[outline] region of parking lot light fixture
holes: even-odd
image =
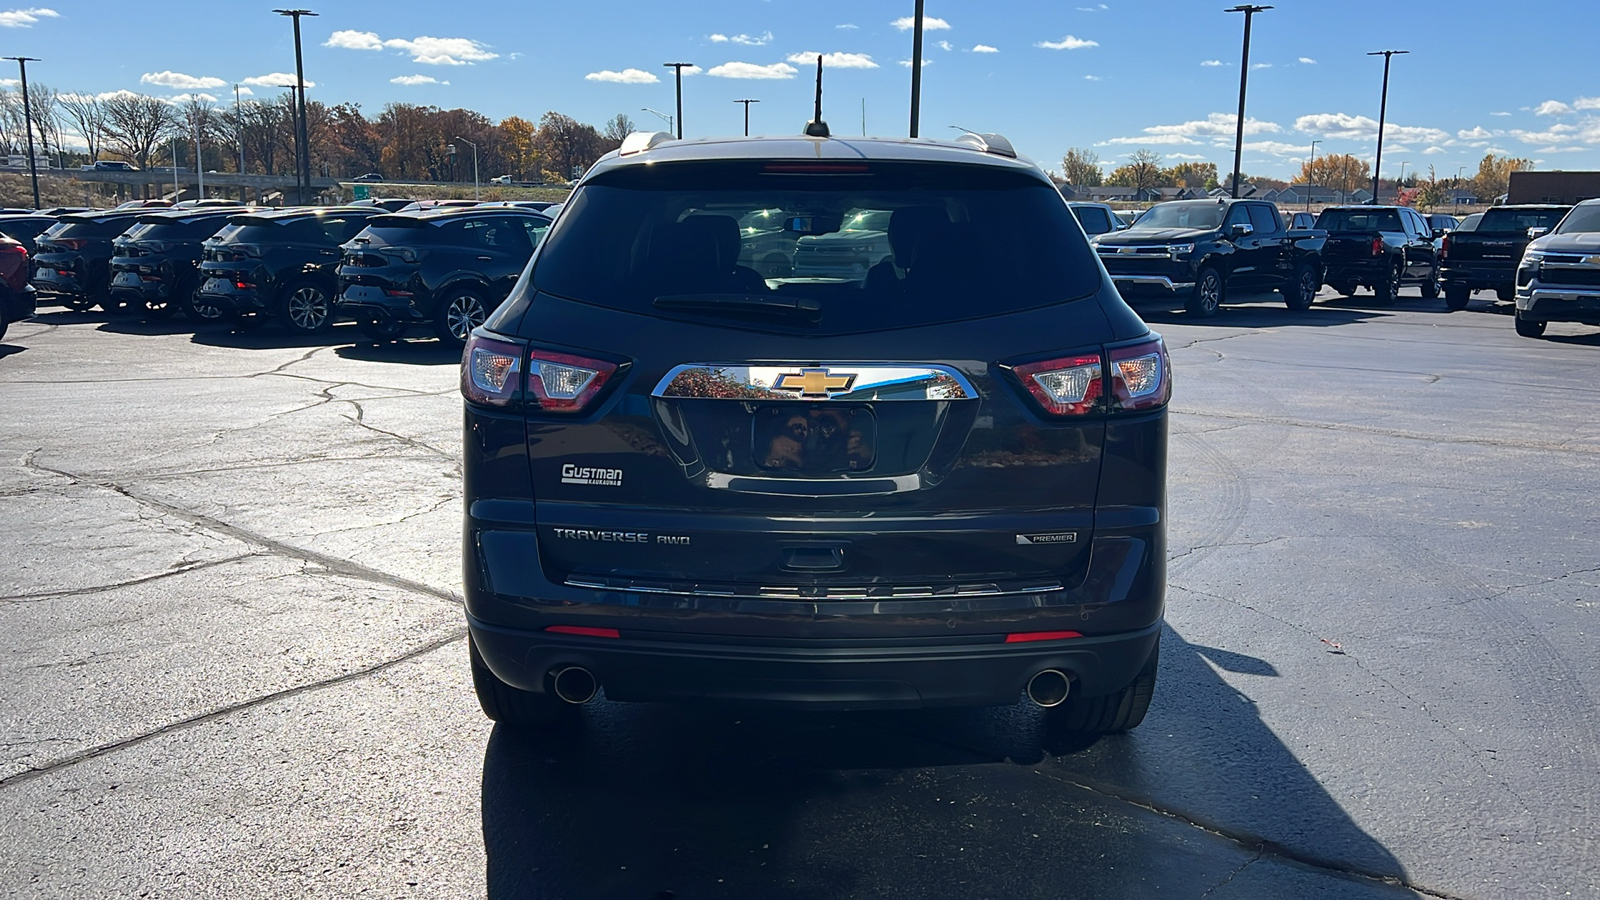
[[[20,85],[22,93],[23,107],[27,137],[28,166],[32,185],[34,208],[38,210],[41,206],[33,138],[33,125],[26,72],[26,61],[41,61],[36,58],[20,57],[3,58],[18,62],[20,73]]]
[[[1245,18],[1241,67],[1239,100],[1236,127],[1236,143],[1231,193],[1232,198],[1238,199],[1241,179],[1242,143],[1244,132],[1246,96],[1249,67],[1249,55],[1253,14],[1272,9],[1272,6],[1252,5],[1245,4],[1227,9],[1225,12],[1242,12]]]
[[[749,128],[749,112],[750,104],[760,102],[762,102],[758,99],[740,99],[733,102],[744,104],[744,136],[748,137],[750,133]]]
[[[913,47],[911,61],[911,88],[909,137],[915,138],[919,137],[922,56],[924,23],[924,0],[916,0],[913,19]]]
[[[305,204],[310,189],[311,177],[304,75],[300,20],[304,16],[317,16],[317,13],[304,9],[273,9],[276,14],[292,18],[295,44],[297,96],[296,112],[297,166],[298,201]]]
[[[476,143],[459,136],[454,139],[472,146],[473,153],[474,195],[474,200],[481,200],[478,163],[478,147]]]
[[[640,110],[651,113],[659,117],[666,122],[669,133],[674,133],[674,124],[675,120],[672,115],[647,107]]]
[[[670,67],[675,69],[676,89],[676,136],[680,141],[683,137],[682,104],[682,77],[684,68],[693,68],[695,64],[684,62],[663,63],[664,67]]]
[[[1373,175],[1372,204],[1377,205],[1379,198],[1379,190],[1381,171],[1381,163],[1386,114],[1387,96],[1391,63],[1393,55],[1403,55],[1411,52],[1404,50],[1385,50],[1381,51],[1369,52],[1368,56],[1385,56],[1384,73],[1380,109],[1380,115]]]

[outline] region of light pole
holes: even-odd
[[[481,200],[478,164],[478,146],[473,142],[464,138],[457,136],[455,140],[465,143],[472,147],[473,153],[473,163],[475,200]]]
[[[239,154],[239,174],[243,175],[245,171],[244,128],[242,108],[240,98],[240,84],[234,84],[235,102],[236,132]]]
[[[693,63],[677,62],[663,63],[664,67],[670,67],[675,69],[676,83],[676,137],[681,140],[683,136],[682,107],[682,70],[689,67],[693,67]]]
[[[1406,166],[1409,164],[1409,161],[1402,161],[1402,166],[1400,172],[1399,181],[1397,182],[1397,186],[1403,186]]]
[[[650,108],[641,108],[641,111],[649,112],[663,119],[667,124],[669,133],[673,131],[675,118],[673,116]]]
[[[744,136],[749,137],[749,112],[750,104],[760,102],[762,102],[758,99],[741,99],[733,101],[744,105]]]
[[[1249,65],[1249,56],[1253,15],[1259,12],[1272,9],[1272,6],[1241,5],[1225,10],[1225,12],[1242,12],[1245,17],[1241,70],[1239,100],[1236,127],[1236,143],[1231,193],[1233,198],[1238,199],[1241,178],[1242,148],[1242,141],[1244,133],[1246,96]]]
[[[1392,56],[1407,54],[1411,51],[1399,50],[1368,52],[1369,56],[1384,56],[1385,60],[1379,126],[1373,176],[1373,196],[1371,202],[1374,206],[1378,203],[1383,141],[1386,117],[1387,94]]]
[[[173,134],[171,140],[172,163],[174,183],[174,203],[178,202],[181,196],[181,191],[179,183],[178,150],[178,138],[177,134]]]
[[[1321,140],[1314,140],[1311,142],[1310,159],[1307,166],[1306,191],[1306,197],[1305,208],[1308,213],[1311,203],[1312,183],[1312,179],[1314,175],[1314,166],[1316,149]]]
[[[924,21],[924,0],[916,0],[914,10],[913,33],[913,46],[911,64],[911,89],[909,137],[915,138],[919,137],[921,76]]]
[[[308,139],[308,130],[300,20],[304,16],[318,16],[315,12],[303,9],[274,9],[275,13],[289,17],[293,20],[296,63],[297,104],[296,111],[297,163],[298,202],[304,204],[310,189],[311,178]]]
[[[28,163],[35,209],[40,208],[40,196],[37,176],[30,102],[26,74],[26,61],[41,61],[36,58],[20,57],[5,57],[19,63],[20,78],[27,134]]]

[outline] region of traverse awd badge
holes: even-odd
[[[827,398],[833,394],[849,391],[856,380],[856,375],[830,375],[827,368],[806,368],[797,373],[785,373],[779,376],[774,385],[775,390],[796,391],[803,397]]]

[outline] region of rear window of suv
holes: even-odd
[[[103,220],[62,218],[44,234],[44,238],[95,238],[119,235],[135,223],[131,217],[119,217]]]
[[[662,298],[720,297],[804,303],[821,310],[810,331],[837,333],[965,320],[1048,305],[1092,295],[1102,284],[1098,262],[1062,198],[1048,183],[1024,173],[990,166],[862,162],[845,171],[808,172],[796,161],[737,161],[628,167],[600,176],[577,190],[538,258],[532,277],[536,290],[571,300],[648,315],[662,315]]]
[[[1396,210],[1379,208],[1370,210],[1348,209],[1325,209],[1318,217],[1317,228],[1328,231],[1383,232],[1400,232],[1404,230]]]
[[[1501,208],[1487,211],[1475,230],[1480,233],[1518,234],[1524,236],[1529,228],[1552,228],[1560,222],[1566,212],[1566,209],[1525,209],[1521,210]]]

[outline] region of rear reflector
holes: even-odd
[[[553,633],[603,638],[621,638],[618,629],[582,626],[559,626],[550,626],[545,629],[546,633]]]
[[[1043,631],[1041,632],[1011,633],[1006,636],[1005,643],[1013,643],[1070,639],[1083,637],[1081,633],[1073,631]]]

